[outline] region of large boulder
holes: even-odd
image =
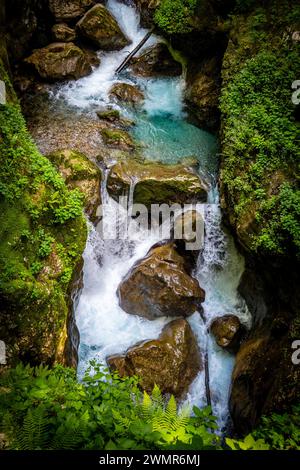
[[[239,348],[241,340],[245,332],[245,330],[237,316],[232,314],[228,314],[221,317],[214,319],[210,326],[210,330],[215,337],[217,344],[221,347],[229,351],[229,352],[236,353]]]
[[[121,283],[118,289],[118,293],[120,304],[123,310],[130,314],[138,315],[146,318],[150,320],[154,320],[159,317],[167,316],[174,317],[187,317],[193,314],[197,309],[201,309],[201,304],[205,299],[205,292],[199,285],[198,281],[189,275],[186,261],[174,248],[174,243],[169,243],[164,245],[152,248],[145,258],[137,262],[133,268]]]
[[[156,9],[159,5],[161,2],[161,0],[135,0],[135,3],[140,13],[141,17],[141,25],[145,27],[151,27],[153,26],[154,14]]]
[[[34,67],[40,77],[46,80],[51,81],[75,79],[88,75],[92,71],[90,64],[89,64],[83,51],[72,43],[54,43],[43,48],[35,50],[31,56],[24,61]]]
[[[109,93],[110,97],[118,101],[135,106],[141,104],[144,100],[144,95],[142,91],[136,86],[125,83],[116,83],[111,89]]]
[[[59,23],[61,24],[56,24],[52,27],[52,31],[53,39],[56,42],[70,42],[74,41],[76,37],[76,33],[74,29],[70,28],[67,24],[63,23]]]
[[[54,165],[56,167],[70,189],[78,188],[84,196],[85,210],[90,219],[95,223],[97,220],[97,209],[101,203],[100,188],[102,176],[99,168],[83,154],[72,150],[61,150],[48,155],[48,157]]]
[[[131,70],[137,75],[145,77],[170,76],[180,76],[182,73],[182,65],[173,58],[166,44],[164,43],[160,43],[146,49],[140,56],[136,58],[131,61]]]
[[[112,198],[118,201],[120,196],[128,195],[131,185],[135,183],[133,198],[133,202],[143,204],[149,208],[154,204],[168,204],[170,205],[174,203],[187,204],[195,202],[206,202],[207,198],[207,187],[205,184],[194,171],[180,164],[174,165],[169,165],[156,162],[147,162],[143,163],[133,160],[128,160],[119,162],[113,166],[109,174],[107,185],[107,189]]]
[[[182,398],[188,390],[191,383],[195,378],[202,367],[200,354],[195,337],[188,322],[183,319],[176,319],[166,326],[157,340],[147,341],[136,345],[129,349],[125,354],[112,356],[107,359],[108,364],[112,370],[118,371],[121,376],[139,376],[142,389],[151,392],[155,384],[158,385],[163,393],[169,393],[174,395],[178,398]]]
[[[87,40],[97,47],[104,50],[120,50],[130,43],[129,39],[125,35],[120,28],[116,20],[110,12],[101,4],[97,4],[87,12],[81,20],[77,24],[78,33],[82,38]]]
[[[70,21],[78,19],[90,8],[96,3],[96,0],[49,0],[49,7],[51,12],[54,16],[56,21],[60,22],[63,21]]]

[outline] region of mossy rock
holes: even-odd
[[[108,123],[113,123],[115,126],[127,129],[135,125],[135,121],[122,117],[119,111],[115,109],[104,109],[106,110],[98,111],[97,114],[98,118],[103,121],[110,122]]]
[[[101,181],[102,177],[101,170],[90,160],[83,154],[72,150],[61,150],[49,155],[47,157],[56,167],[70,189],[78,188],[82,193],[84,197],[85,210],[91,221],[95,222],[97,219],[97,210],[101,202]]]
[[[122,161],[113,166],[108,177],[107,187],[108,191],[113,198],[117,200],[121,196],[129,194],[130,186],[135,183],[133,199],[135,203],[143,204],[149,208],[154,204],[171,204],[176,203],[183,204],[187,204],[195,202],[206,202],[207,198],[207,186],[194,171],[179,164],[175,165],[171,165],[155,162],[141,162],[133,160]]]
[[[2,161],[0,172],[1,193],[0,212],[1,237],[0,242],[0,338],[6,345],[8,367],[22,360],[35,364],[45,363],[51,365],[56,361],[71,365],[76,363],[76,350],[70,346],[73,342],[69,329],[72,316],[71,295],[74,280],[80,272],[82,256],[87,236],[87,228],[83,213],[82,196],[77,189],[68,189],[64,181],[49,160],[38,152],[28,132],[18,104],[14,98],[5,105],[0,105],[0,150]],[[8,89],[12,89],[6,73],[4,79]],[[66,350],[74,352],[73,357],[66,355]]]
[[[132,150],[135,148],[135,144],[132,138],[129,133],[123,130],[119,129],[103,128],[101,132],[102,137],[105,144],[111,147],[116,148],[123,150]]]
[[[97,4],[86,13],[82,19],[78,22],[76,27],[78,34],[83,39],[89,40],[95,46],[103,50],[120,50],[130,43],[129,39],[128,39],[120,28],[116,20],[104,5]]]
[[[25,61],[25,63],[31,65],[36,71],[42,79],[49,81],[53,81],[74,79],[78,79],[91,73],[92,69],[88,61],[84,52],[77,46],[70,42],[71,43],[54,43],[40,49],[36,49]]]
[[[128,104],[135,107],[142,104],[144,100],[144,93],[136,86],[130,84],[124,83],[116,83],[110,90],[109,94],[110,98],[114,99],[123,103]]]

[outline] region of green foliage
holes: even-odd
[[[173,396],[166,403],[156,386],[151,396],[146,393],[142,394],[137,385],[138,381],[134,378],[121,379],[116,373],[111,375],[93,361],[81,384],[77,382],[75,372],[57,365],[52,371],[42,366],[34,368],[20,365],[0,377],[0,413],[3,417],[1,428],[8,438],[9,448],[18,450],[53,449],[201,449],[218,448],[220,444],[219,437],[213,433],[217,426],[209,408],[201,410],[194,407],[194,415],[190,417],[190,409],[184,408],[179,411]]]
[[[257,440],[250,434],[247,436],[242,440],[237,440],[226,438],[226,443],[231,450],[269,450],[270,448],[268,444],[262,439]]]
[[[269,416],[262,417],[259,427],[255,430],[254,435],[256,439],[264,439],[269,445],[271,449],[280,450],[300,450],[300,404],[292,408],[291,412],[279,415],[274,413]]]
[[[247,243],[250,249],[273,255],[300,255],[300,221],[299,164],[299,124],[296,120],[295,108],[291,99],[293,82],[298,76],[300,68],[299,45],[291,40],[286,31],[296,6],[291,9],[284,3],[270,2],[269,10],[258,8],[246,19],[235,17],[238,41],[234,48],[230,48],[225,56],[224,81],[221,102],[224,126],[223,131],[223,161],[222,179],[229,204],[233,207],[236,224],[245,229],[252,237]],[[253,221],[249,229],[250,216]],[[276,6],[282,9],[279,14]]]
[[[164,31],[169,34],[183,33],[187,33],[193,30],[193,16],[195,13],[196,8],[199,2],[198,0],[162,0],[159,6],[155,12],[155,21],[158,26]]]

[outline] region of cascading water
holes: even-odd
[[[231,374],[235,358],[218,347],[206,330],[212,318],[234,312],[246,326],[249,322],[249,314],[237,291],[238,283],[244,268],[243,259],[236,251],[231,237],[225,234],[221,225],[221,214],[218,202],[218,191],[213,182],[217,175],[217,141],[212,135],[186,122],[183,106],[183,94],[185,83],[183,78],[154,79],[134,78],[126,73],[125,82],[138,84],[145,92],[146,99],[142,110],[134,112],[123,108],[121,113],[135,119],[134,137],[143,143],[145,157],[171,163],[179,161],[183,157],[196,156],[199,161],[200,171],[211,184],[209,203],[203,206],[205,221],[205,245],[195,273],[206,293],[206,300],[204,304],[204,315],[207,321],[205,326],[198,312],[188,319],[202,350],[208,351],[213,412],[218,416],[221,426],[225,424],[228,414],[227,406]],[[115,225],[120,235],[125,234],[124,225],[127,221],[127,215],[121,207],[107,195],[105,177],[102,187],[104,237],[91,226],[84,258],[84,286],[76,311],[76,319],[81,335],[79,374],[85,369],[89,361],[94,358],[103,363],[108,355],[122,352],[139,341],[158,337],[163,327],[171,320],[166,318],[150,321],[125,313],[119,306],[116,292],[120,282],[136,261],[144,256],[154,243],[161,239],[161,235],[155,231],[148,237],[131,221],[131,239],[115,239]],[[108,92],[111,86],[118,81],[114,71],[128,53],[128,47],[121,51],[101,54],[101,64],[90,76],[63,86],[56,92],[55,99],[61,100],[83,112],[90,112],[109,104],[118,109],[117,105],[109,101]],[[147,32],[139,27],[139,16],[134,8],[114,0],[109,0],[107,5],[127,35],[132,41],[131,50],[135,47]],[[201,372],[190,387],[187,402],[201,406],[206,404],[204,372]],[[158,41],[158,37],[153,37],[147,45]]]

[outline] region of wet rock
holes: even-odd
[[[150,320],[165,316],[176,317],[180,316],[185,317],[193,314],[197,309],[201,308],[201,304],[205,299],[205,292],[199,285],[198,281],[188,274],[186,261],[174,248],[174,243],[163,245],[152,248],[145,258],[138,262],[136,264],[121,283],[118,289],[118,293],[120,304],[123,310],[130,314],[133,314],[144,317]]]
[[[76,36],[75,30],[71,28],[66,24],[64,23],[60,23],[62,24],[57,24],[52,27],[52,31],[53,39],[56,42],[71,42],[75,40]]]
[[[173,321],[166,326],[157,340],[147,341],[136,345],[131,348],[123,355],[118,355],[112,356],[107,359],[109,366],[112,370],[117,370],[122,377],[136,375],[141,377],[140,386],[149,393],[153,390],[154,385],[157,384],[163,393],[169,393],[174,395],[178,398],[183,398],[192,382],[202,368],[202,364],[200,354],[195,337],[188,322],[183,319],[178,319]]]
[[[115,129],[105,128],[100,131],[105,144],[113,148],[116,148],[122,150],[133,150],[135,147],[134,141],[132,139],[129,133],[123,130],[114,128]]]
[[[108,191],[113,198],[117,200],[120,196],[128,194],[131,184],[135,183],[133,201],[137,203],[143,204],[150,208],[152,204],[171,204],[176,203],[185,204],[196,202],[206,202],[207,198],[207,187],[205,184],[194,171],[181,165],[169,165],[156,162],[140,162],[132,160],[118,162],[111,170],[108,179],[107,187]]]
[[[135,125],[134,121],[131,120],[126,118],[122,117],[119,111],[115,109],[104,109],[106,110],[99,111],[96,113],[99,119],[113,124],[116,126],[124,128],[129,128]]]
[[[134,74],[139,75],[144,77],[171,76],[180,76],[182,73],[182,65],[173,58],[166,44],[164,43],[160,43],[146,49],[140,56],[132,60],[130,67]]]
[[[97,4],[86,13],[82,19],[78,22],[76,26],[79,36],[89,41],[95,46],[104,50],[120,50],[130,43],[129,39],[125,35],[120,28],[116,20],[113,16],[103,5]]]
[[[96,51],[88,47],[85,46],[87,45],[81,45],[81,48],[85,54],[87,60],[89,64],[93,67],[97,67],[100,65],[101,61]]]
[[[79,18],[90,8],[96,3],[96,0],[49,0],[49,7],[57,22],[64,21],[70,21],[75,20]]]
[[[109,94],[111,98],[121,102],[135,106],[141,104],[144,100],[144,95],[142,91],[138,87],[125,83],[116,83],[111,89]]]
[[[236,315],[228,314],[221,317],[216,318],[212,323],[210,327],[210,331],[215,337],[217,344],[221,347],[235,354],[239,349],[242,338],[245,333],[245,329],[242,325],[239,319]]]
[[[100,189],[101,179],[101,172],[99,168],[83,154],[70,150],[61,150],[47,156],[56,167],[70,189],[78,188],[84,196],[85,206],[85,210],[91,221],[96,222],[97,220],[96,213],[98,208],[101,203]]]
[[[76,79],[88,75],[91,71],[91,65],[87,62],[86,57],[83,51],[72,43],[54,43],[47,46],[47,47],[35,50],[31,56],[24,61],[34,67],[37,73],[44,79],[50,81]]]
[[[196,266],[199,255],[204,246],[204,220],[202,215],[196,210],[188,210],[176,218],[174,222],[172,237],[174,240],[178,253],[181,254],[189,265],[189,271],[192,271]]]

